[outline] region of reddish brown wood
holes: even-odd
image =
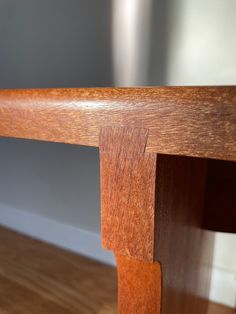
[[[127,257],[116,255],[117,262],[118,274],[118,310],[119,314],[159,314],[161,310],[161,268],[159,263],[153,263],[140,261]]]
[[[113,250],[122,254],[146,261],[154,261],[154,226],[155,204],[155,187],[156,165],[156,154],[152,153],[144,153],[148,135],[148,131],[144,129],[124,127],[106,127],[101,129],[100,140],[101,186],[102,232],[103,246],[108,249]]]
[[[147,135],[146,129],[136,129],[125,127],[104,127],[101,132],[100,140],[101,162],[102,233],[104,247],[114,251],[118,257],[119,289],[119,313],[182,314],[207,314],[209,281],[214,238],[214,234],[201,228],[202,224],[206,170],[206,160],[187,157],[160,155],[156,158],[155,154],[144,152]],[[160,303],[163,307],[160,313]]]
[[[157,180],[156,184],[157,188],[156,219],[156,254],[155,259],[161,263],[163,288],[162,295],[162,314],[206,314],[207,312],[212,258],[214,243],[214,233],[201,228],[204,200],[204,196],[206,165],[206,161],[196,158],[172,156],[159,155],[157,159]]]
[[[0,136],[16,137],[69,143],[93,146],[98,146],[100,128],[106,125],[120,125],[145,128],[149,130],[147,145],[147,152],[215,158],[229,160],[236,160],[236,86],[230,87],[164,87],[142,88],[62,89],[18,90],[0,90]]]
[[[206,159],[160,155],[161,154],[195,156],[236,161],[236,86],[233,87],[182,87],[111,89],[68,89],[0,91],[0,136],[18,137],[96,146],[100,145],[101,165],[102,234],[104,246],[115,251],[118,260],[120,313],[145,313],[146,309],[148,314],[156,313],[160,314],[206,314],[209,285],[209,279],[214,233],[202,229],[204,200]],[[225,197],[229,191],[222,189],[222,182],[229,182],[228,177],[222,176],[218,183],[214,171],[207,185],[208,197],[205,202],[205,208],[212,209],[209,218],[214,214],[218,203],[214,197],[219,188]],[[230,197],[229,205],[234,204],[233,192]]]
[[[203,226],[208,229],[216,231],[227,232],[232,232],[236,233],[236,162],[209,160],[208,162],[207,183],[205,195],[204,225]]]

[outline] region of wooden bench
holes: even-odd
[[[0,136],[69,143],[99,147],[101,172],[101,211],[103,247],[114,251],[117,259],[119,293],[118,297],[119,313],[126,314],[136,313],[141,314],[203,314],[207,313],[209,287],[214,239],[214,231],[236,232],[236,87],[173,87],[127,88],[58,89],[18,90],[0,90]]]

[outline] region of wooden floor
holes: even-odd
[[[116,279],[117,281],[115,269],[66,251],[16,233],[0,227],[0,314],[79,314],[87,313],[108,314],[116,313],[116,296],[117,292]],[[235,314],[235,311],[217,305],[211,304],[209,314]]]

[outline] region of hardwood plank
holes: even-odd
[[[87,314],[96,313],[116,313],[116,296],[117,292],[116,281],[116,272],[114,268],[77,255],[16,233],[0,227],[0,314],[62,314],[72,314],[83,313]]]
[[[231,308],[218,304],[214,303],[210,303],[209,308],[208,314],[234,314],[236,313],[236,309]]]
[[[64,314],[68,313],[68,308],[50,299],[50,297],[46,298],[43,297],[39,294],[12,279],[8,279],[5,274],[4,276],[0,275],[0,292],[1,296],[0,301],[0,313],[3,314],[22,314],[29,313],[40,314],[44,313],[57,314]]]
[[[0,136],[25,138],[69,143],[92,146],[98,146],[100,128],[107,125],[121,125],[146,128],[150,131],[147,144],[147,152],[215,158],[227,160],[236,160],[236,86],[225,87],[164,87],[142,88],[105,88],[83,89],[52,89],[30,90],[0,90]]]

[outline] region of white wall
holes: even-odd
[[[169,11],[169,37],[167,53],[167,82],[171,85],[227,85],[236,84],[236,38],[235,34],[236,28],[236,0],[177,0],[170,0]]]
[[[232,307],[236,307],[236,234],[218,233],[216,235],[215,242],[214,259],[212,277],[210,298],[216,302],[222,303]]]

